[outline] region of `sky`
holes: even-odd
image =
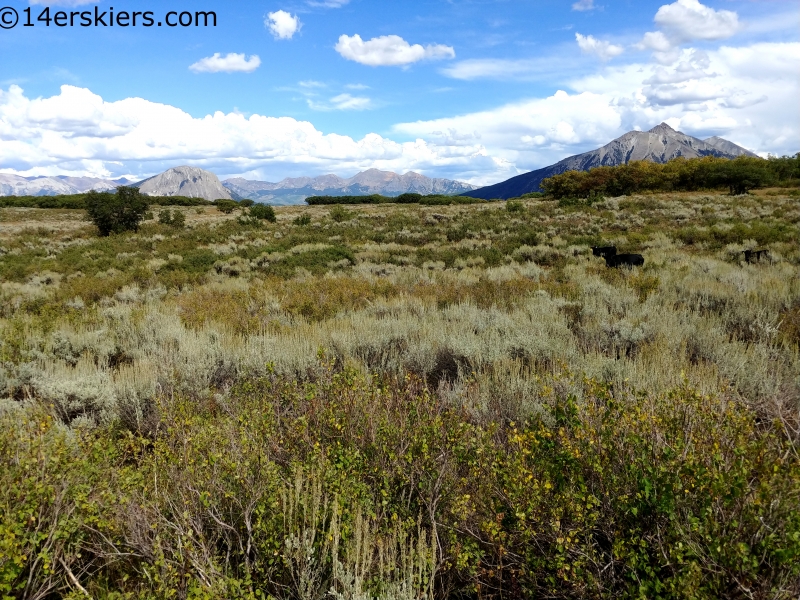
[[[800,3],[795,0],[565,0],[275,0],[149,0],[4,0],[0,15],[0,172],[26,176],[55,175],[143,178],[182,164],[206,168],[219,176],[266,180],[333,173],[346,178],[369,168],[455,179],[478,185],[491,184],[598,147],[633,129],[647,130],[663,122],[694,137],[721,136],[765,156],[800,152]],[[205,25],[201,11],[216,14]]]

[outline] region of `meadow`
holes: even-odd
[[[770,188],[743,195],[691,192],[442,205],[323,205],[277,208],[275,224],[223,213],[214,206],[166,207],[184,219],[159,218],[160,206],[137,231],[100,238],[82,210],[0,207],[0,598],[400,598],[798,598],[800,585],[800,205],[797,190]],[[641,269],[608,269],[589,247],[610,244],[646,257]],[[769,249],[759,263],[744,262],[744,249]]]

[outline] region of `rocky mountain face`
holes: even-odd
[[[224,180],[223,185],[236,197],[277,204],[294,204],[301,203],[308,197],[314,195],[359,195],[380,194],[388,196],[395,196],[410,192],[422,194],[459,194],[476,189],[473,185],[446,179],[430,178],[411,171],[402,175],[393,172],[370,169],[347,179],[330,174],[312,178],[306,177],[288,178],[276,183],[235,178]]]
[[[202,198],[211,201],[218,199],[232,199],[231,195],[215,174],[196,167],[182,166],[169,169],[160,174],[135,184],[140,189],[141,193],[152,196],[180,196]]]
[[[112,190],[119,186],[131,183],[126,179],[111,180],[89,177],[73,177],[65,176],[43,177],[23,177],[15,175],[0,173],[0,196],[48,196],[78,194],[91,190],[102,191]]]
[[[517,176],[503,182],[461,194],[465,196],[487,199],[499,198],[504,199],[517,197],[527,193],[540,191],[539,185],[543,179],[571,170],[585,171],[600,166],[615,166],[638,160],[647,160],[659,163],[664,163],[676,157],[696,158],[710,155],[725,158],[734,158],[741,155],[756,156],[755,154],[731,142],[715,136],[706,140],[701,140],[672,129],[669,125],[663,123],[646,132],[636,131],[629,132],[598,149],[566,158],[550,166]]]

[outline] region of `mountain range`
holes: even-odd
[[[23,177],[15,175],[0,173],[0,196],[46,196],[80,194],[90,190],[103,191],[112,190],[121,185],[126,185],[132,182],[124,178],[113,180],[89,177],[51,176],[53,177]]]
[[[409,192],[424,194],[450,194],[455,195],[474,190],[476,186],[447,179],[429,178],[413,171],[400,175],[392,172],[370,169],[349,178],[342,178],[332,174],[315,177],[286,178],[276,183],[235,178],[221,182],[215,174],[196,167],[182,166],[169,169],[160,174],[138,182],[133,182],[123,178],[114,180],[88,177],[24,177],[0,173],[0,196],[48,196],[83,193],[92,190],[103,191],[112,190],[121,185],[132,185],[140,188],[141,192],[148,195],[197,197],[209,200],[247,198],[260,202],[275,204],[299,204],[311,195],[361,195],[378,194],[394,196]]]
[[[455,195],[475,190],[476,186],[448,179],[429,178],[413,171],[400,175],[392,172],[370,169],[351,178],[345,179],[332,174],[314,177],[287,178],[277,183],[262,181],[252,181],[241,178],[234,178],[223,181],[222,185],[232,192],[233,198],[248,198],[261,202],[280,204],[293,204],[302,203],[307,197],[315,195],[362,195],[379,194],[387,196],[397,196],[404,193],[435,194]]]
[[[552,165],[482,188],[454,180],[430,178],[411,171],[402,175],[372,168],[347,179],[331,174],[315,177],[286,178],[277,183],[250,180],[238,177],[220,181],[214,173],[195,167],[185,166],[172,168],[156,176],[134,183],[124,178],[112,180],[99,178],[59,176],[49,177],[25,177],[0,173],[0,196],[46,196],[81,193],[91,190],[112,190],[121,185],[134,185],[147,195],[197,197],[209,200],[247,198],[268,204],[299,204],[312,195],[375,195],[396,196],[405,193],[460,195],[486,199],[506,199],[539,191],[541,180],[570,170],[585,171],[598,166],[615,166],[638,160],[646,160],[663,163],[680,156],[691,158],[714,156],[732,159],[742,155],[756,157],[752,152],[720,137],[712,137],[702,140],[675,130],[664,122],[647,132],[631,131],[598,149],[566,158]]]
[[[566,158],[552,165],[511,178],[505,181],[461,194],[461,195],[485,199],[506,199],[520,196],[527,193],[540,191],[540,182],[546,178],[572,170],[584,171],[601,166],[615,166],[638,160],[646,160],[658,163],[664,163],[676,157],[695,158],[706,156],[714,156],[731,159],[743,155],[756,157],[757,155],[727,140],[716,136],[702,140],[675,130],[664,122],[647,132],[631,131],[598,149]]]

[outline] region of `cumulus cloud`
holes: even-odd
[[[586,11],[593,10],[596,8],[594,4],[594,0],[579,0],[572,5],[572,11]]]
[[[341,35],[334,49],[346,59],[370,66],[405,66],[423,60],[453,59],[456,53],[452,47],[439,44],[428,45],[424,47],[419,44],[411,45],[401,37],[396,35],[381,36],[365,41],[357,34],[352,36]]]
[[[607,41],[602,41],[595,38],[591,35],[585,36],[576,32],[576,39],[577,43],[583,53],[596,55],[600,60],[607,61],[623,53],[624,49],[622,46],[614,45]]]
[[[691,135],[702,137],[721,135],[757,152],[796,153],[796,139],[800,139],[800,119],[796,109],[796,99],[800,92],[800,82],[795,75],[800,69],[800,43],[764,43],[740,48],[722,47],[715,51],[681,50],[676,61],[668,66],[640,63],[604,68],[590,76],[572,80],[570,86],[550,97],[529,99],[489,110],[430,121],[403,123],[395,127],[395,132],[419,137],[443,146],[480,142],[492,157],[523,171],[549,165],[566,156],[595,148],[632,129],[648,129],[664,120]]]
[[[239,72],[244,72],[249,73],[254,71],[260,66],[261,62],[260,58],[255,54],[246,59],[245,54],[228,53],[224,56],[216,52],[213,56],[204,58],[190,65],[189,69],[196,73]]]
[[[659,8],[654,19],[655,23],[667,32],[675,41],[686,42],[694,40],[718,40],[727,38],[735,34],[740,28],[738,16],[735,12],[726,10],[715,10],[702,4],[697,0],[678,0],[672,4],[665,5]]]
[[[300,20],[297,16],[283,10],[279,10],[274,12],[268,13],[267,17],[264,22],[266,27],[268,28],[276,39],[291,39],[301,26]]]
[[[46,98],[29,98],[19,86],[13,85],[6,90],[0,89],[0,163],[5,171],[28,175],[78,174],[112,176],[123,174],[150,175],[180,164],[192,164],[226,175],[249,173],[275,181],[292,174],[354,173],[372,167],[403,172],[407,170],[450,176],[466,173],[493,174],[496,165],[479,143],[443,148],[420,139],[401,143],[371,132],[360,139],[333,133],[323,133],[308,122],[291,118],[216,112],[201,118],[195,118],[177,107],[133,97],[109,103],[86,88],[62,85],[60,94]],[[330,101],[343,107],[358,101],[341,94]]]

